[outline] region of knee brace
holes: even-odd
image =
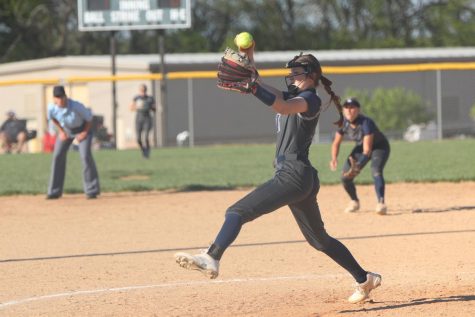
[[[236,205],[233,205],[227,209],[225,215],[227,216],[230,214],[234,214],[239,215],[241,219],[241,223],[243,224],[251,221],[258,217],[259,216],[254,216],[248,211]]]

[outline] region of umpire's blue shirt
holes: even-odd
[[[61,127],[67,131],[70,136],[74,136],[76,134],[71,131],[82,126],[86,121],[88,122],[92,121],[93,117],[91,110],[87,108],[81,103],[77,101],[67,98],[67,106],[63,108],[58,106],[52,102],[48,106],[48,120],[55,119],[60,123]]]

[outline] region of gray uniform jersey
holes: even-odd
[[[367,272],[361,268],[348,250],[340,242],[329,236],[324,227],[316,197],[320,187],[318,173],[308,160],[308,153],[318,120],[321,101],[314,89],[301,92],[296,96],[304,98],[308,105],[308,110],[304,113],[285,115],[277,115],[276,120],[277,127],[276,166],[274,177],[258,187],[233,205],[228,208],[225,224],[216,241],[214,250],[227,247],[235,238],[243,224],[284,206],[289,206],[296,221],[305,238],[315,249],[323,251],[344,268],[358,281],[364,281]],[[227,219],[236,219],[236,213],[239,217],[240,225],[234,226]],[[284,92],[284,99],[295,97]],[[227,244],[219,245],[224,239],[228,239]],[[229,233],[229,230],[234,230],[226,237],[222,237]],[[279,162],[279,157],[283,157],[283,160]]]
[[[137,115],[146,116],[150,116],[155,103],[155,101],[153,97],[148,95],[142,96],[143,95],[138,95],[133,99],[136,104]]]
[[[277,114],[276,117],[277,138],[276,147],[276,158],[284,155],[295,154],[301,158],[308,159],[309,148],[312,142],[319,116],[319,112],[321,105],[321,100],[316,94],[316,89],[310,89],[301,92],[296,96],[292,96],[286,92],[284,92],[284,99],[288,99],[296,97],[301,97],[305,99],[308,105],[308,110],[304,113],[285,115]]]

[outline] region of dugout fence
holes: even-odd
[[[274,142],[273,122],[268,110],[252,97],[221,91],[215,87],[216,70],[204,71],[179,71],[166,73],[167,87],[166,111],[162,111],[160,104],[156,122],[158,127],[166,119],[167,132],[161,134],[160,129],[156,129],[154,137],[156,146],[174,145],[178,133],[188,131],[187,145],[192,146],[199,144],[249,142]],[[346,88],[371,90],[377,88],[402,87],[415,92],[428,102],[428,107],[435,115],[436,137],[440,139],[457,135],[474,135],[474,124],[470,116],[470,109],[475,103],[475,62],[427,63],[386,65],[344,66],[325,66],[322,71],[334,81],[337,92],[341,95]],[[33,122],[32,128],[39,130],[39,137],[47,129],[45,112],[52,86],[60,83],[67,86],[72,95],[93,107],[95,113],[103,116],[107,125],[112,126],[112,119],[110,85],[113,81],[117,82],[119,97],[119,117],[115,118],[118,128],[117,132],[118,148],[126,148],[134,146],[133,125],[133,114],[128,113],[127,105],[139,84],[145,81],[150,85],[157,101],[161,100],[159,88],[162,75],[158,73],[81,76],[64,76],[21,79],[0,80],[0,91],[3,96],[8,96],[11,91],[18,97],[19,92],[26,92],[22,99],[36,105],[24,107],[17,113]],[[333,109],[322,114],[316,139],[322,142],[327,142],[331,140],[334,128],[331,124],[337,116]],[[283,78],[289,70],[277,68],[260,70],[260,75],[272,84],[283,88]],[[403,131],[391,131],[390,135],[394,138],[402,137]],[[28,96],[28,91],[38,91],[40,97]],[[0,106],[6,111],[12,107],[4,104]],[[323,92],[322,99],[327,99]]]

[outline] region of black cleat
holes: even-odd
[[[51,200],[58,199],[62,196],[59,195],[47,195],[46,198],[47,200]]]
[[[150,149],[143,149],[142,152],[143,157],[147,159],[150,157]]]

